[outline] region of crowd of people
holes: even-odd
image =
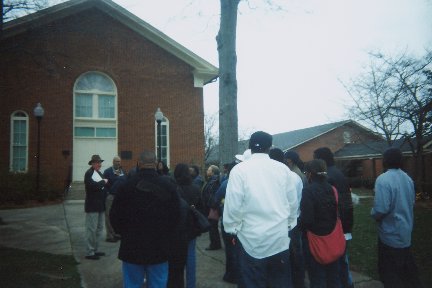
[[[144,282],[149,287],[185,287],[192,288],[196,286],[196,237],[200,236],[196,231],[191,206],[206,215],[210,224],[208,251],[224,249],[226,259],[223,280],[244,288],[289,287],[333,287],[337,288],[354,287],[349,267],[349,243],[352,238],[353,218],[353,207],[350,188],[344,175],[336,166],[332,151],[326,146],[313,151],[313,160],[304,163],[295,151],[284,151],[272,146],[272,135],[259,130],[251,135],[248,149],[223,166],[223,174],[215,164],[207,168],[204,182],[198,166],[178,163],[171,174],[165,163],[156,161],[155,153],[148,151],[141,153],[134,168],[128,174],[122,169],[120,156],[113,157],[113,166],[100,173],[102,160],[99,155],[93,155],[88,163],[91,167],[85,174],[86,199],[85,204],[87,253],[85,259],[96,260],[105,255],[97,247],[105,223],[106,242],[120,242],[118,258],[122,261],[123,287],[142,287]],[[383,164],[387,170],[376,180],[374,205],[370,215],[378,222],[378,259],[379,275],[385,287],[422,287],[418,279],[416,266],[410,250],[413,221],[414,187],[411,178],[401,170],[402,155],[398,149],[392,148],[384,153]],[[341,251],[327,263],[316,255],[309,238],[311,234],[324,238],[335,233],[339,221],[345,244]]]

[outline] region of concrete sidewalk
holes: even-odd
[[[117,258],[119,243],[109,243],[104,241],[104,236],[101,240],[99,250],[105,252],[106,256],[97,261],[85,259],[84,221],[85,217],[83,200],[69,200],[61,204],[32,208],[9,210],[0,210],[0,216],[7,225],[0,225],[0,245],[22,249],[47,252],[57,254],[73,255],[79,263],[78,267],[82,281],[82,287],[87,288],[118,288],[122,287],[121,262]],[[207,233],[197,239],[197,288],[231,288],[236,286],[222,281],[225,259],[223,250],[211,251],[205,250],[209,242]],[[355,287],[374,288],[383,287],[380,282],[373,280],[366,276],[353,272]]]

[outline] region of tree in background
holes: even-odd
[[[383,66],[375,54],[371,54],[371,61],[365,71],[347,85],[343,84],[354,102],[348,109],[349,113],[348,117],[365,124],[369,127],[373,127],[377,133],[383,136],[389,146],[391,146],[392,142],[402,135],[401,129],[403,125],[404,120],[394,114],[392,107],[400,96],[401,92],[397,90],[397,82],[389,67]]]
[[[414,178],[417,184],[417,192],[424,196],[423,192],[425,183],[424,174],[423,148],[432,132],[432,51],[427,51],[424,56],[416,58],[406,54],[396,57],[391,57],[378,53],[371,53],[371,63],[365,72],[351,82],[347,89],[355,103],[350,109],[351,117],[371,127],[384,136],[390,147],[393,141],[402,137],[410,144],[415,162]]]
[[[237,14],[240,0],[220,0],[221,7],[220,28],[216,38],[219,57],[219,157],[220,163],[230,163],[238,151],[238,124],[237,101],[237,86],[236,69],[237,65],[236,44]]]
[[[11,19],[26,15],[27,14],[35,12],[44,8],[48,7],[50,3],[48,0],[2,0],[1,3],[2,17],[0,22],[2,23]]]
[[[218,122],[217,114],[205,114],[204,117],[204,153],[204,161],[207,165],[211,164],[218,165],[220,164],[220,158],[218,154],[219,144],[219,136],[217,128]],[[239,130],[237,143],[243,142],[248,140],[250,136],[256,129],[249,128]],[[234,160],[234,156],[230,161],[225,163],[228,163]],[[243,150],[238,152],[242,155]],[[244,145],[239,144],[240,147]]]
[[[402,57],[393,61],[389,59],[388,63],[393,69],[395,76],[399,81],[399,87],[402,96],[394,106],[395,115],[397,115],[409,125],[411,129],[403,134],[410,144],[415,160],[415,170],[417,187],[418,193],[426,198],[430,197],[425,192],[426,179],[424,179],[424,174],[425,164],[423,160],[423,153],[424,146],[432,134],[432,65],[432,50],[423,57],[419,59],[408,57]]]
[[[204,118],[204,141],[205,139],[204,148],[204,162],[207,163],[210,157],[218,147],[219,142],[218,135],[215,131],[216,126],[217,124],[217,120],[216,115],[205,115]]]
[[[220,163],[230,163],[234,157],[239,152],[238,141],[239,136],[238,125],[237,98],[237,82],[236,69],[237,65],[236,44],[236,35],[238,8],[241,0],[220,0],[220,26],[218,34],[216,38],[219,58],[219,156]],[[258,1],[245,0],[250,9],[260,9],[258,3],[262,3],[271,10],[276,11],[284,11],[284,1],[270,0],[256,0]]]
[[[35,29],[31,35],[31,36],[24,39],[20,39],[10,45],[2,45],[0,48],[0,54],[5,51],[11,51],[14,53],[22,55],[30,56],[32,60],[42,68],[53,74],[62,69],[65,66],[59,63],[57,58],[65,56],[59,51],[50,51],[45,47],[32,49],[32,50],[24,48],[26,43],[30,43],[36,39],[39,39],[50,34],[50,29],[39,30]],[[2,39],[3,27],[4,22],[16,19],[49,7],[51,5],[57,4],[66,0],[0,0],[2,13],[0,24],[0,40]]]

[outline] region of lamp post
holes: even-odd
[[[158,141],[157,139],[158,149],[158,162],[162,161],[161,160],[161,123],[164,117],[164,116],[160,108],[157,108],[157,110],[155,114],[155,119],[157,123],[157,133]]]
[[[37,195],[39,195],[40,173],[40,123],[44,115],[44,110],[41,104],[42,103],[37,103],[37,105],[34,109],[33,111],[38,123],[37,142],[37,155],[36,178],[36,187]]]

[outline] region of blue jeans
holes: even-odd
[[[277,254],[261,259],[254,258],[247,253],[239,241],[237,241],[240,272],[239,287],[256,288],[268,287],[275,288],[292,288],[291,277],[291,273],[289,257],[289,251],[288,249]]]
[[[196,238],[191,240],[190,241],[188,245],[188,249],[186,267],[186,287],[189,288],[195,288],[196,284]]]
[[[158,264],[150,265],[140,265],[129,263],[124,261],[122,262],[123,282],[123,288],[142,288],[143,286],[145,276],[147,280],[147,288],[166,288],[168,280],[168,262]]]

